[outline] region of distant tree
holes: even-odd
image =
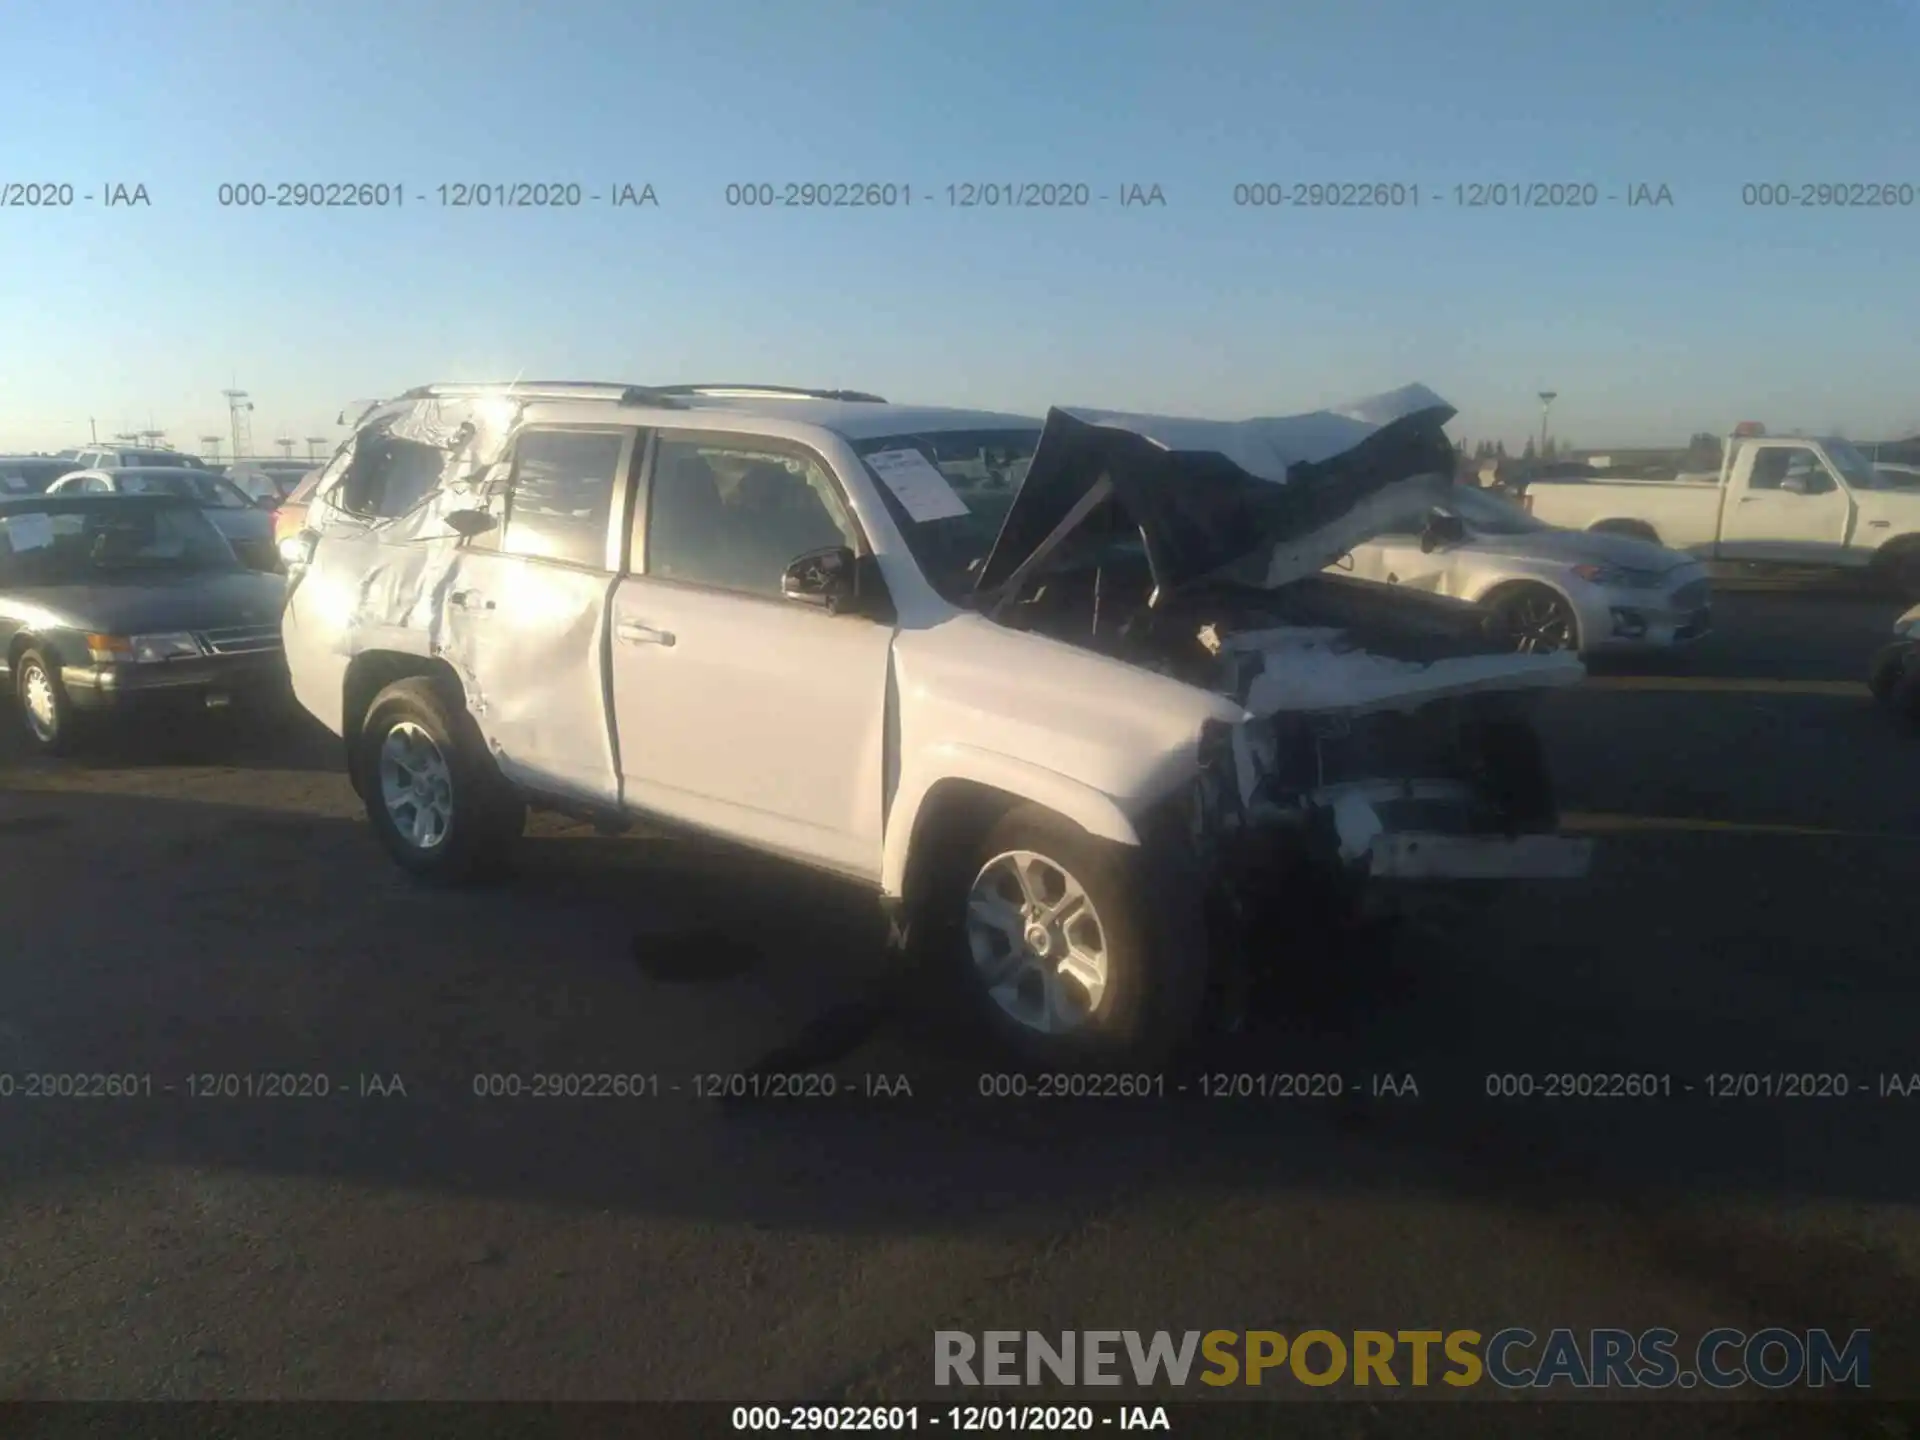
[[[1495,459],[1502,460],[1508,459],[1504,444],[1504,440],[1496,441],[1495,448]]]
[[[1533,440],[1529,437],[1522,453],[1521,459],[1523,463],[1535,460],[1536,452]]]

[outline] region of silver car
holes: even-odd
[[[1711,620],[1711,588],[1704,565],[1694,557],[1635,537],[1551,527],[1499,495],[1473,487],[1459,487],[1444,505],[1407,514],[1329,568],[1336,572],[1487,604],[1503,614],[1522,651],[1574,650],[1582,654],[1670,649],[1691,644],[1709,632]]]
[[[205,470],[169,467],[131,467],[108,470],[84,470],[64,475],[47,488],[48,495],[95,494],[165,494],[195,500],[211,522],[227,540],[243,564],[255,570],[272,571],[278,567],[269,510],[231,483]]]

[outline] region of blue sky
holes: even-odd
[[[736,0],[281,4],[271,0],[0,0],[9,114],[0,131],[0,181],[146,185],[149,208],[0,211],[0,448],[56,447],[155,421],[176,440],[227,429],[220,389],[237,383],[255,396],[254,439],[331,434],[340,404],[435,378],[742,379],[870,387],[895,398],[1040,411],[1053,402],[1233,417],[1294,411],[1418,379],[1459,407],[1456,434],[1519,441],[1538,427],[1537,390],[1557,389],[1553,428],[1577,444],[1659,443],[1745,419],[1871,438],[1920,428],[1920,211],[1743,207],[1745,182],[1920,182],[1920,0],[1535,0],[1293,0],[899,0]],[[653,184],[658,208],[506,212],[439,208],[435,186],[491,181]],[[1161,186],[1165,207],[1055,212],[947,207],[944,186],[994,180]],[[1666,184],[1671,207],[1461,210],[1456,183]],[[403,209],[239,211],[217,203],[223,181],[402,181]],[[822,212],[729,209],[727,183],[811,180],[911,184],[912,208]],[[1417,184],[1419,209],[1236,208],[1235,183],[1376,180]]]

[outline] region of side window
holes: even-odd
[[[1820,470],[1820,458],[1804,445],[1770,445],[1753,458],[1753,474],[1747,477],[1747,489],[1752,490],[1778,490],[1790,476],[1797,482],[1826,480],[1826,474]]]
[[[517,436],[505,519],[497,547],[504,553],[561,561],[599,569],[605,569],[609,526],[623,458],[631,431],[526,429]]]
[[[385,433],[368,433],[359,438],[348,471],[329,497],[342,509],[362,517],[391,518],[407,514],[439,485],[448,455],[434,446],[393,437]]]
[[[859,532],[845,510],[826,466],[812,455],[746,440],[675,438],[663,434],[657,448],[646,523],[646,572],[652,576],[749,594],[779,597],[783,573],[793,560],[812,551],[841,546],[860,549]]]

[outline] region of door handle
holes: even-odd
[[[1751,496],[1741,497],[1737,504],[1744,505],[1754,503],[1758,497]]]
[[[616,623],[615,633],[617,638],[628,644],[656,644],[671,648],[676,642],[676,636],[670,632],[648,626],[637,621],[622,619]]]

